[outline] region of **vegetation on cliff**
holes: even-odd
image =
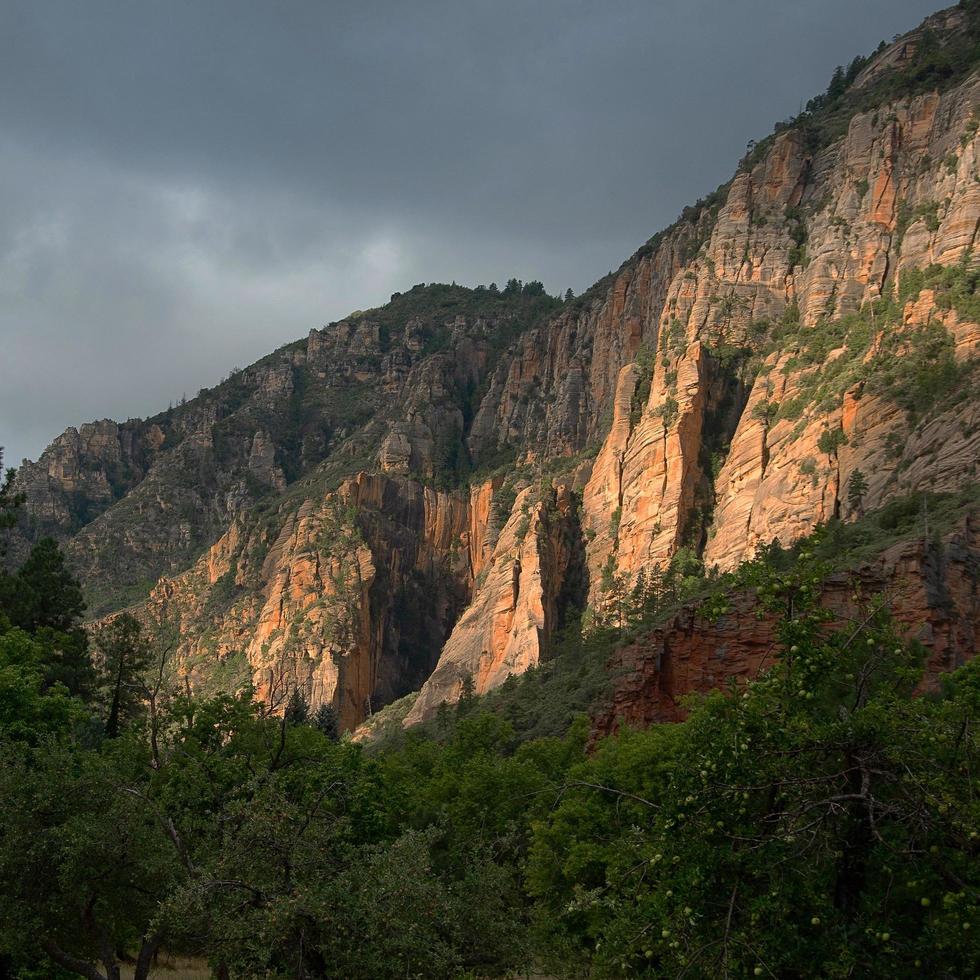
[[[888,42],[882,41],[876,51],[868,56],[858,55],[846,66],[837,67],[825,92],[811,99],[798,115],[777,125],[772,135],[751,144],[740,166],[748,170],[769,151],[776,136],[790,128],[798,128],[805,137],[808,147],[814,152],[827,146],[844,134],[851,119],[858,113],[872,111],[886,104],[928,92],[941,92],[960,82],[975,68],[980,40],[980,5],[974,0],[963,0],[956,6],[964,19],[962,26],[949,33],[940,32],[929,19],[911,38],[895,38],[893,42],[904,42],[894,59],[881,65],[874,65],[877,58],[888,50]]]

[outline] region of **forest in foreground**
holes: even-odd
[[[176,683],[167,663],[171,645],[122,614],[87,639],[80,591],[54,542],[43,541],[0,584],[0,944],[4,975],[18,978],[151,976],[159,956],[190,956],[217,977],[319,978],[576,976],[974,976],[980,967],[980,798],[980,662],[970,662],[920,697],[923,650],[900,639],[881,596],[859,596],[862,613],[852,621],[831,623],[818,598],[842,529],[824,528],[792,549],[768,548],[727,577],[707,577],[696,567],[675,565],[628,597],[610,622],[569,625],[554,669],[516,678],[492,699],[466,696],[426,726],[363,746],[340,736],[330,711],[310,712],[298,697],[276,716],[247,692],[197,698]],[[756,594],[762,615],[778,615],[778,656],[757,679],[691,702],[689,719],[595,740],[582,705],[626,632],[645,628],[683,597],[701,596],[704,617],[724,615],[727,595],[736,587]],[[554,735],[536,735],[526,720],[532,702],[551,712]],[[17,502],[9,487],[2,500],[7,523]]]

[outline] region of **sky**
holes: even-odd
[[[148,416],[307,332],[419,282],[501,283],[511,277],[542,280],[550,292],[581,291],[621,262],[684,207],[729,178],[749,139],[762,137],[826,86],[834,67],[915,26],[939,0],[357,0],[0,0],[0,439],[9,466],[36,456],[64,428],[94,419]]]

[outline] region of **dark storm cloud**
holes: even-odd
[[[423,280],[486,282],[512,276],[543,279],[551,290],[585,288],[690,203],[728,177],[744,146],[825,86],[834,66],[913,26],[934,8],[932,0],[531,0],[492,2],[334,2],[0,0],[0,436],[10,464],[35,454],[66,425],[97,417],[147,414],[329,319],[384,301],[390,292]]]

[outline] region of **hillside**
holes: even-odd
[[[143,619],[177,628],[182,672],[201,691],[252,684],[263,698],[280,703],[295,687],[311,705],[331,704],[349,730],[388,703],[418,690],[405,723],[425,721],[471,688],[481,695],[552,656],[557,634],[584,610],[598,616],[639,578],[687,556],[728,573],[774,539],[786,546],[834,518],[848,521],[919,491],[952,493],[975,485],[980,433],[977,369],[980,346],[980,254],[974,254],[980,213],[980,10],[972,2],[933,16],[922,27],[856,62],[802,113],[750,148],[734,176],[580,297],[561,302],[514,281],[502,290],[423,284],[286,346],[184,404],[147,420],[91,423],[63,434],[16,478],[27,499],[20,543],[51,533],[63,543],[96,617],[130,605]],[[745,668],[735,657],[712,673],[712,686]],[[959,634],[953,661],[974,653],[975,639]]]

